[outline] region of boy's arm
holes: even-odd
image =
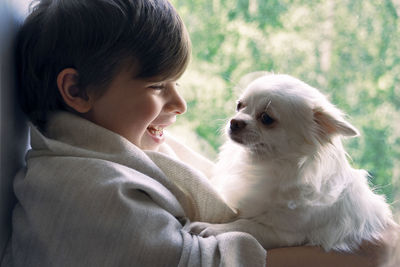
[[[367,254],[357,253],[352,254],[336,252],[325,252],[322,248],[307,246],[301,247],[288,247],[268,250],[267,259],[267,267],[296,267],[301,266],[314,267],[318,267],[322,266],[327,267],[335,267],[339,266],[344,267],[366,267],[381,266],[378,261],[377,253],[375,251],[371,251]]]
[[[265,267],[266,252],[252,236],[244,233],[227,233],[216,237],[204,238],[190,233],[186,227],[189,223],[185,216],[174,195],[157,181],[145,175],[122,165],[106,162],[94,165],[98,160],[69,157],[62,160],[56,158],[43,160],[39,165],[32,164],[30,173],[37,172],[33,179],[30,175],[17,179],[15,189],[20,202],[14,212],[13,257],[17,266],[26,266],[35,261],[41,266],[79,266],[84,263],[90,266],[242,266],[247,265]],[[43,174],[43,164],[49,165]]]

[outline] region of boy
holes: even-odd
[[[205,175],[212,165],[205,160],[201,160],[200,172],[182,161],[195,162],[201,158],[164,135],[164,129],[175,121],[176,116],[185,112],[186,104],[177,91],[176,81],[185,70],[190,56],[190,41],[183,23],[168,0],[42,0],[37,3],[23,25],[18,38],[18,58],[21,106],[31,121],[31,149],[27,155],[27,167],[15,179],[15,191],[18,201],[13,214],[12,259],[14,266],[266,266],[266,252],[252,236],[244,233],[230,233],[208,238],[193,235],[188,231],[191,220],[218,222],[231,220],[235,215],[223,202],[208,183]],[[326,257],[319,249],[309,248],[270,250],[268,267],[293,255],[301,255],[305,263],[309,259]],[[329,260],[342,257],[330,254]],[[361,263],[365,258],[353,257]]]
[[[183,184],[190,181],[190,175],[203,177],[181,163],[177,165],[170,157],[149,152],[147,156],[142,150],[157,150],[165,140],[163,129],[174,122],[177,115],[185,112],[187,106],[176,90],[176,81],[186,68],[190,55],[190,41],[183,23],[170,3],[164,0],[155,1],[99,0],[93,1],[71,0],[51,1],[46,0],[38,2],[22,27],[18,42],[21,103],[24,111],[36,127],[31,127],[32,149],[27,155],[27,170],[15,179],[15,192],[19,201],[14,211],[12,244],[13,264],[17,266],[163,266],[211,265],[215,263],[235,261],[237,251],[248,255],[234,264],[249,263],[264,265],[266,251],[250,236],[238,233],[207,240],[190,234],[186,229],[190,219],[212,219],[190,194],[194,189]],[[171,170],[182,169],[185,181],[171,181],[171,177],[165,177],[168,170],[159,168],[163,165],[172,166]],[[224,219],[234,214],[220,203],[213,216]],[[208,199],[220,199],[205,192],[207,202],[215,207]],[[191,183],[207,189],[207,184],[202,181]]]

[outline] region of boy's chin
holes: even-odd
[[[138,147],[142,150],[151,151],[158,151],[160,146],[162,145],[160,144],[142,144]]]
[[[164,143],[165,139],[164,137],[160,138],[155,138],[151,136],[148,135],[143,138],[141,143],[139,146],[139,148],[143,150],[154,151],[158,151],[161,145]]]

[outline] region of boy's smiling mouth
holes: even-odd
[[[149,137],[157,144],[162,144],[165,140],[164,129],[166,128],[175,122],[175,117],[171,119],[170,120],[161,122],[157,122],[148,126],[146,129],[146,132],[148,136]]]
[[[147,130],[150,134],[151,135],[155,137],[161,138],[163,135],[163,133],[164,127],[160,126],[154,126],[156,125],[152,126],[150,125],[147,129]]]

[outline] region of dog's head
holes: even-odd
[[[335,136],[355,136],[359,133],[351,124],[345,121],[342,113],[328,101],[326,97],[316,89],[299,80],[287,75],[276,75],[272,74],[263,76],[250,83],[237,102],[237,112],[227,125],[227,133],[232,140],[261,155],[268,157],[280,158],[304,156],[320,146],[330,142]]]

